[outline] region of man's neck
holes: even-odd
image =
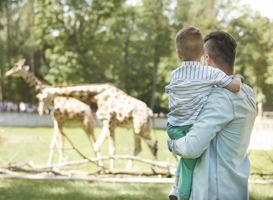
[[[234,72],[230,72],[224,71],[225,74],[229,76],[232,75],[234,75]],[[219,67],[219,69],[220,69],[220,68]]]
[[[207,64],[210,66],[213,66],[211,67],[217,68],[223,71],[226,75],[231,76],[229,75],[234,75],[234,71],[228,71],[224,70],[220,67],[219,67],[213,62]]]

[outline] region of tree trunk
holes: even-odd
[[[40,67],[43,67],[44,65],[44,52],[43,47],[42,45],[39,49],[40,57]],[[44,71],[41,75],[42,75],[43,78],[45,75]]]
[[[42,45],[39,49],[40,55],[40,65],[43,66],[44,64],[44,56],[43,47]]]
[[[128,59],[129,55],[128,47],[129,49],[130,37],[133,29],[134,23],[134,18],[135,14],[133,11],[132,16],[132,22],[133,22],[131,26],[132,27],[129,27],[128,33],[125,43],[124,52],[125,52],[124,56],[125,72],[123,73],[127,74],[128,71],[129,73],[129,63]],[[126,75],[125,80],[125,89],[127,94],[130,95],[130,88],[128,83],[129,79]]]
[[[130,35],[129,33],[125,43],[124,52],[125,52],[124,57],[125,71],[122,73],[125,73],[125,80],[124,78],[125,84],[125,90],[128,95],[130,95],[130,90],[128,86],[128,79],[127,74],[129,70],[128,55],[129,55],[128,51],[128,47],[130,42]]]
[[[0,70],[0,102],[3,102],[2,93],[2,79],[1,68]]]
[[[35,47],[34,43],[35,45],[35,38],[33,29],[31,29],[31,38],[32,42],[31,53],[31,71],[32,71],[34,75],[35,73]],[[31,13],[29,13],[29,17],[32,19],[31,22],[31,26],[34,27],[34,1],[30,1],[31,5]],[[35,92],[32,88],[31,97],[31,102],[34,106],[35,102]]]
[[[32,47],[31,54],[31,70],[33,73],[34,75],[35,73],[34,58],[34,56],[35,52],[34,47]],[[32,96],[31,99],[31,103],[34,104],[35,102],[35,94],[34,90],[32,90],[31,95]]]
[[[155,58],[154,62],[152,80],[152,90],[150,102],[150,107],[152,110],[153,112],[154,110],[154,98],[156,89],[156,85],[157,73],[156,75],[157,71],[157,67],[159,62],[159,58]]]
[[[9,8],[8,4],[9,0],[6,0],[6,10],[7,26],[7,49],[8,59],[9,69],[11,69],[11,57],[10,53],[11,55],[10,48],[10,23]],[[12,98],[13,94],[12,96],[11,83],[11,78],[9,75],[8,80],[8,85],[9,97],[8,101],[12,101]]]
[[[160,59],[160,56],[158,54],[158,48],[159,48],[155,42],[154,51],[154,62],[152,80],[152,90],[150,102],[150,107],[154,113],[154,98],[156,90],[157,71],[157,67]],[[158,20],[158,16],[156,16],[156,32],[159,33],[161,24],[160,23],[159,18]],[[160,38],[156,38],[156,41],[160,40],[158,39]]]

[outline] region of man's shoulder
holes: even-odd
[[[231,99],[231,94],[228,93],[233,93],[228,90],[224,88],[218,87],[214,87],[216,88],[212,89],[211,93],[209,94],[208,101],[212,101],[217,102],[220,100],[231,100],[232,98]]]
[[[253,94],[253,89],[247,85],[246,84],[242,84],[242,86],[241,90],[247,94],[251,96],[255,96]]]
[[[224,96],[229,99],[231,100],[242,99],[246,98],[247,97],[253,98],[254,97],[252,88],[245,84],[242,84],[241,90],[239,92],[235,93],[232,92],[227,89],[219,87],[214,88],[210,94],[210,96]]]

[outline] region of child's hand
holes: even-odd
[[[244,77],[242,75],[238,74],[237,74],[233,77],[240,78],[242,83],[244,83]]]

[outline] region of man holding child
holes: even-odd
[[[204,39],[204,52],[193,60],[186,59],[194,46],[200,43],[194,39],[191,45],[185,49],[184,44],[191,40],[191,34],[201,34],[200,30],[195,27],[187,27],[179,32],[176,37],[176,46],[177,56],[182,66],[172,72],[170,85],[166,86],[166,92],[170,94],[170,114],[167,127],[169,136],[168,143],[169,150],[175,154],[181,157],[176,173],[177,179],[173,187],[169,197],[172,200],[188,199],[197,200],[237,200],[244,200],[248,199],[248,179],[250,171],[250,163],[246,152],[248,147],[252,130],[256,115],[256,106],[251,88],[240,82],[244,79],[239,75],[234,76],[234,68],[237,44],[234,38],[229,34],[223,31],[215,31],[208,34]],[[187,35],[186,42],[182,42],[181,48],[177,44],[177,38],[185,39]],[[204,66],[201,66],[200,61],[202,54],[204,55]],[[191,165],[189,168],[186,160],[190,160]],[[185,190],[184,187],[184,185],[189,185],[189,189]],[[186,183],[179,180],[186,177]],[[179,100],[185,103],[180,105]],[[172,137],[175,132],[175,137]]]

